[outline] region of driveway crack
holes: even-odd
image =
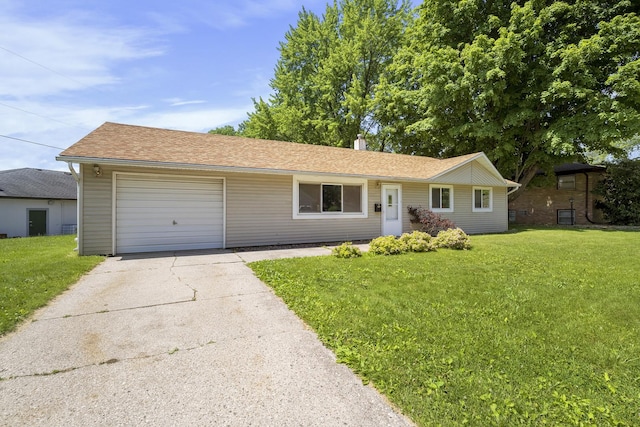
[[[24,378],[41,377],[50,376],[72,372],[77,370],[89,368],[98,366],[115,364],[129,361],[142,360],[166,355],[170,356],[179,352],[187,352],[197,350],[216,343],[213,339],[203,344],[199,344],[191,347],[181,349],[177,347],[174,347],[167,351],[154,354],[123,358],[111,358],[100,362],[61,369],[54,369],[50,371],[27,374],[14,375],[6,377],[0,377],[0,382],[14,380]]]
[[[174,271],[176,260],[177,262],[178,257],[174,255],[172,264],[170,268],[170,271],[173,276],[177,279],[178,283],[179,283],[187,287],[193,291],[193,296],[191,300],[192,301],[196,301],[197,299],[197,289],[187,283],[183,283],[181,277]]]

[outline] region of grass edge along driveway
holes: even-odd
[[[419,425],[640,425],[640,262],[640,232],[573,229],[536,229],[498,235],[472,236],[472,251],[441,250],[433,253],[339,259],[332,257],[304,258],[255,262],[249,266],[304,320],[335,353],[339,361],[348,364],[365,382],[369,381]]]
[[[80,256],[73,250],[76,246],[75,235],[65,235],[7,239],[0,239],[0,336],[12,331],[36,310],[45,305],[53,298],[65,290],[105,258],[98,256]]]

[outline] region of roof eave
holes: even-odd
[[[420,178],[396,176],[373,175],[361,174],[333,173],[329,172],[263,168],[194,164],[137,160],[115,159],[92,157],[57,156],[55,160],[69,163],[88,164],[97,164],[115,166],[179,169],[192,170],[264,174],[287,175],[313,175],[340,176],[376,180],[399,181],[424,182],[429,182],[431,178]]]

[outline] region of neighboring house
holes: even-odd
[[[21,237],[41,235],[49,235],[72,234],[76,232],[77,216],[77,184],[71,173],[30,168],[24,168],[0,171],[0,237]]]
[[[341,148],[169,130],[110,123],[105,123],[59,155],[58,160],[68,162],[75,175],[72,163],[79,163],[79,250],[81,254],[117,254],[139,252],[341,241],[370,239],[382,235],[398,235],[411,229],[407,206],[427,206],[449,218],[469,233],[503,232],[508,229],[507,189],[519,185],[505,180],[482,152],[444,160],[361,150],[362,140],[356,141],[357,150]]]
[[[585,225],[603,222],[603,215],[601,210],[595,207],[597,198],[592,192],[597,182],[602,180],[606,171],[606,167],[577,163],[568,163],[554,167],[554,176],[547,176],[542,172],[525,188],[520,196],[509,204],[509,221],[518,224],[532,224],[549,225],[553,224],[566,225]]]

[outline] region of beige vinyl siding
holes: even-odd
[[[465,185],[486,186],[500,186],[504,185],[504,181],[499,177],[493,174],[477,161],[474,161],[439,177],[436,182],[444,184],[454,185],[459,184]]]
[[[374,211],[374,203],[381,203],[381,187],[378,181],[368,179],[368,218],[293,219],[293,175],[230,173],[176,169],[101,166],[103,176],[95,177],[92,165],[81,165],[80,205],[79,244],[81,254],[112,254],[113,249],[112,210],[113,191],[112,178],[114,171],[139,173],[199,176],[226,179],[226,231],[225,248],[249,246],[358,240],[366,240],[379,236],[381,232],[381,213]],[[472,212],[472,185],[454,185],[454,202],[455,212],[443,214],[470,234],[507,231],[508,225],[506,187],[493,187],[493,212]],[[412,230],[407,209],[408,205],[428,207],[429,183],[383,181],[389,184],[402,184],[402,204],[403,232]]]
[[[380,213],[374,213],[373,204],[379,202],[380,190],[373,181],[368,181],[368,218],[293,219],[293,177],[288,175],[245,174],[226,174],[227,180],[227,247],[234,247],[296,243],[325,242],[369,239],[379,235],[381,227]]]
[[[80,165],[81,182],[79,199],[81,220],[79,222],[79,252],[84,255],[101,254],[112,254],[112,169],[102,166],[102,176],[95,178],[92,165]]]
[[[506,187],[492,187],[493,207],[492,212],[473,212],[472,208],[473,200],[473,186],[454,186],[455,209],[453,213],[447,213],[442,215],[453,220],[456,225],[470,234],[492,233],[497,232],[505,232],[508,228],[508,213],[506,205]]]
[[[103,173],[101,177],[95,177],[91,165],[82,165],[81,172],[83,181],[81,186],[84,204],[81,210],[82,224],[80,249],[82,254],[112,254],[112,180],[113,172],[183,175],[226,178],[226,248],[295,243],[304,243],[370,239],[379,235],[381,228],[381,213],[374,213],[374,203],[380,202],[380,190],[374,181],[368,181],[368,218],[292,219],[293,179],[291,175],[248,174],[172,169],[101,166]]]
[[[475,234],[499,232],[503,232],[508,229],[507,192],[506,187],[492,187],[493,207],[492,212],[472,212],[472,192],[473,186],[465,185],[453,185],[454,197],[454,212],[438,213],[443,217],[451,219],[456,225],[470,234]],[[407,210],[408,206],[419,207],[429,207],[429,185],[420,183],[403,183],[403,215],[407,215],[403,220],[403,231],[411,231],[410,217]]]
[[[428,207],[429,202],[428,197],[428,185],[421,183],[402,183],[403,208],[402,212],[403,216],[403,232],[409,232],[412,230],[411,225],[411,217],[408,212],[408,206],[417,207]]]

